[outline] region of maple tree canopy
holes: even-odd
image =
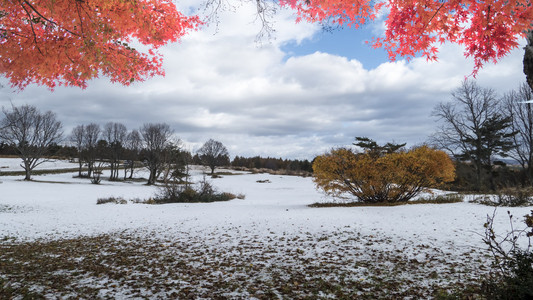
[[[374,48],[383,47],[388,53],[389,59],[394,61],[398,55],[409,59],[420,54],[430,60],[437,60],[437,45],[447,41],[463,45],[465,49],[465,56],[474,58],[475,63],[473,74],[475,75],[485,62],[496,62],[519,45],[519,39],[525,37],[527,31],[532,28],[533,14],[533,6],[530,0],[501,1],[495,0],[390,0],[383,1],[367,0],[281,0],[282,4],[296,10],[299,20],[304,20],[312,22],[331,22],[342,25],[346,24],[356,28],[368,21],[375,20],[378,13],[382,12],[387,14],[385,22],[386,28],[385,37],[372,39],[371,43]]]
[[[45,85],[52,89],[58,84],[86,87],[87,81],[102,74],[111,78],[111,82],[119,82],[126,85],[156,75],[163,75],[162,60],[156,49],[169,42],[173,42],[202,24],[198,16],[188,17],[178,11],[172,0],[0,0],[0,74],[8,78],[14,87],[21,89],[31,83]],[[299,21],[322,22],[357,27],[369,21],[374,21],[379,13],[386,14],[385,23],[386,27],[385,36],[369,41],[374,48],[384,47],[393,62],[398,55],[410,59],[420,54],[430,60],[437,60],[437,46],[447,41],[463,45],[465,49],[465,56],[475,58],[474,75],[487,62],[496,62],[519,45],[519,41],[531,27],[533,19],[533,6],[529,0],[501,1],[493,0],[280,0],[280,4],[295,10]],[[133,42],[139,42],[147,46],[147,52],[141,52],[129,46]],[[261,2],[270,0],[255,0]]]
[[[0,0],[0,73],[9,79],[12,86],[21,89],[32,83],[44,85],[52,89],[58,85],[70,85],[85,88],[88,80],[98,77],[100,73],[111,78],[111,82],[119,82],[125,85],[156,75],[164,75],[161,56],[156,49],[169,42],[174,42],[201,24],[199,17],[188,17],[182,14],[170,0]],[[146,46],[147,52],[141,52],[130,45],[133,41]]]

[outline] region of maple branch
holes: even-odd
[[[487,28],[490,24],[490,10],[491,6],[489,5],[487,9]]]
[[[7,34],[14,35],[21,37],[25,37],[26,36],[17,32],[11,31],[6,29],[0,28],[0,31],[6,32],[5,33],[7,36]],[[5,35],[4,37],[7,38]]]
[[[79,19],[81,31],[82,37],[84,32],[83,28],[83,25],[82,18],[80,14],[80,10],[78,2],[80,1],[75,1],[76,5],[76,8]]]
[[[87,11],[86,6],[84,6],[82,5],[81,7],[86,16],[86,18],[92,21],[93,18],[89,12]],[[97,5],[96,8],[99,8]],[[79,2],[83,2],[83,3],[85,2],[81,1]]]
[[[444,5],[445,3],[444,1],[440,6],[435,12],[431,18],[429,20],[421,31],[422,32],[424,32],[430,24],[435,17],[439,12]]]
[[[67,50],[65,50],[65,54],[68,59],[74,64],[76,64],[73,59],[69,56]]]
[[[59,26],[56,22],[52,21],[45,17],[33,6],[27,1],[25,0],[23,0],[23,4],[24,3],[30,7],[34,12],[42,18],[49,22],[49,23],[56,24],[54,25]],[[27,13],[27,11],[24,7],[24,5],[21,5],[24,9]]]
[[[28,15],[29,21],[33,36],[33,40],[36,47],[40,54],[44,56],[44,54],[41,50],[39,46],[37,41],[37,37],[34,29],[32,17],[29,11],[22,5],[23,8],[27,15]]]
[[[62,26],[61,26],[55,22],[45,17],[33,6],[26,0],[23,0],[23,3],[27,4],[35,13],[48,22],[55,25],[60,28],[73,35],[78,36],[80,36],[79,35]],[[26,7],[25,9],[24,5],[21,5],[26,12],[27,12]]]

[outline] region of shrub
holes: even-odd
[[[454,194],[449,194],[441,195],[426,197],[417,198],[417,199],[410,202],[410,203],[431,204],[440,204],[453,203],[457,203],[464,202],[464,196],[460,194],[456,193],[452,193]]]
[[[492,217],[488,216],[485,225],[485,235],[484,242],[487,244],[492,255],[491,271],[489,275],[484,281],[482,287],[482,292],[487,299],[533,299],[533,254],[531,251],[531,243],[530,239],[526,249],[519,248],[519,242],[521,238],[525,236],[529,240],[533,235],[533,210],[530,214],[525,216],[526,229],[518,230],[513,229],[506,235],[502,237],[496,235],[493,226],[494,214]],[[508,212],[511,225],[513,216]]]
[[[314,181],[317,187],[334,196],[339,196],[345,193],[350,193],[360,201],[369,203],[386,202],[405,202],[417,195],[425,188],[434,187],[454,179],[454,166],[447,154],[441,151],[422,146],[408,151],[385,153],[378,155],[372,152],[358,153],[346,148],[337,149],[316,158],[313,164],[314,176]]]
[[[120,204],[127,204],[127,200],[124,199],[119,197],[115,198],[116,197],[110,197],[108,198],[98,198],[97,200],[97,204],[105,204],[109,203]]]
[[[146,199],[136,198],[130,200],[132,203],[137,204],[159,204],[154,200],[155,199],[151,197],[151,198]]]
[[[101,171],[94,171],[93,174],[93,178],[92,176],[91,183],[94,184],[100,184],[101,180],[102,171],[101,173]]]
[[[524,206],[528,206],[533,205],[533,188],[529,187],[522,188],[520,187],[514,187],[501,189],[495,194],[491,194],[479,195],[469,202],[485,205],[492,206],[506,206],[511,207]]]
[[[509,206],[513,207],[518,206],[527,206],[532,204],[533,188],[529,187],[524,188],[516,187],[514,188],[505,188],[498,191],[497,196],[498,203],[495,205],[502,206]]]
[[[204,178],[198,185],[196,188],[192,186],[178,184],[174,182],[170,182],[162,186],[154,199],[155,203],[190,203],[205,202],[228,201],[239,197],[239,199],[245,199],[243,194],[237,196],[231,193],[220,193]]]

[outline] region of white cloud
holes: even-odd
[[[40,87],[29,87],[24,92],[12,94],[6,87],[2,91],[1,105],[8,106],[11,99],[16,106],[25,103],[33,104],[44,110],[54,110],[64,123],[67,131],[79,124],[91,122],[105,123],[111,121],[123,122],[129,129],[136,128],[146,122],[167,122],[173,126],[177,134],[192,150],[210,138],[218,139],[227,145],[232,155],[260,155],[282,157],[311,158],[331,147],[351,144],[355,136],[367,136],[382,142],[393,141],[414,144],[423,142],[434,129],[434,121],[430,116],[431,110],[438,102],[450,100],[449,94],[472,70],[472,62],[463,58],[461,47],[445,45],[440,54],[440,61],[428,63],[420,57],[409,62],[401,61],[384,63],[374,69],[365,69],[360,61],[319,52],[299,57],[289,57],[280,48],[284,43],[312,38],[319,29],[316,25],[296,24],[287,11],[282,11],[276,18],[277,40],[258,48],[254,41],[260,24],[253,24],[253,8],[248,7],[237,13],[222,13],[218,33],[213,35],[214,27],[191,34],[181,42],[164,48],[166,77],[153,79],[127,87],[109,84],[105,78],[92,81],[86,91],[73,88],[58,88],[53,94]],[[503,91],[514,88],[523,80],[521,60],[522,53],[519,49],[496,65],[489,65],[478,74],[479,83]]]
[[[349,61],[343,57],[335,56],[325,53],[316,52],[313,54],[301,57],[292,57],[287,60],[285,64],[281,67],[278,75],[286,82],[290,84],[296,84],[304,91],[313,91],[313,93],[325,93],[329,95],[333,92],[340,94],[353,93],[360,93],[364,91],[364,87],[360,79],[365,78],[368,72],[363,67],[359,61],[353,60]]]

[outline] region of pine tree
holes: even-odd
[[[367,152],[373,156],[382,156],[388,154],[394,153],[398,151],[404,147],[406,143],[401,144],[397,144],[389,142],[382,146],[378,145],[375,141],[369,138],[365,137],[356,137],[356,142],[353,143],[353,145],[363,148],[365,152]]]
[[[496,157],[507,157],[510,150],[514,148],[513,136],[518,133],[509,130],[511,126],[512,121],[510,117],[504,117],[499,114],[494,114],[485,120],[481,125],[479,129],[479,134],[473,137],[465,137],[464,142],[470,145],[469,150],[462,153],[459,157],[464,160],[469,160],[475,163],[478,179],[480,179],[482,170],[485,168],[489,175],[491,189],[495,189],[493,174],[492,172]]]

